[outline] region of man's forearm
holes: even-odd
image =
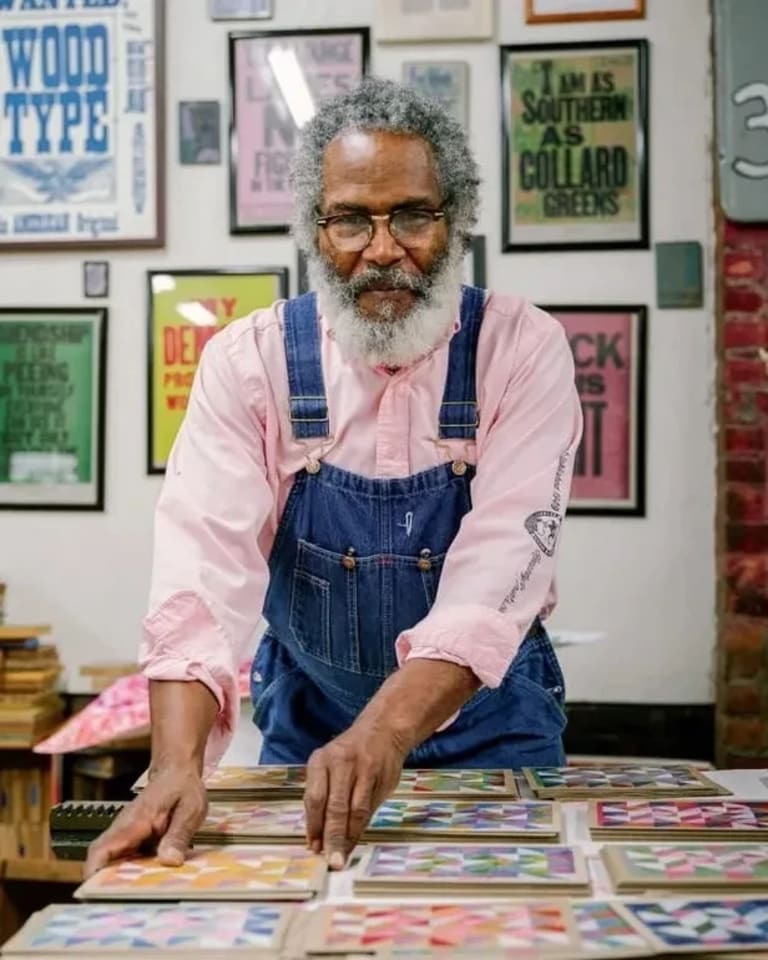
[[[470,669],[442,660],[412,659],[388,678],[357,719],[358,724],[368,723],[386,730],[392,734],[405,752],[409,752],[433,733],[461,707],[480,687],[480,681]]]
[[[201,773],[207,739],[217,716],[218,706],[216,699],[205,685],[196,681],[152,681],[149,686],[152,744],[150,774],[169,767],[194,766]]]

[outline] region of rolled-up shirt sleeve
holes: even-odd
[[[155,515],[153,568],[148,613],[144,620],[140,656],[141,671],[151,680],[202,681],[219,704],[219,713],[206,750],[206,766],[217,764],[228,744],[239,717],[238,667],[259,622],[268,581],[268,563],[259,547],[259,535],[274,503],[265,471],[264,426],[260,414],[263,382],[253,370],[244,384],[232,357],[238,341],[225,331],[212,338],[202,352],[184,420],[171,453]]]
[[[471,668],[483,685],[498,687],[534,619],[547,607],[553,588],[558,539],[569,496],[575,455],[581,438],[582,414],[575,383],[573,359],[563,328],[550,318],[531,349],[512,369],[495,418],[483,436],[479,434],[477,471],[471,487],[472,505],[446,555],[435,603],[426,617],[396,640],[399,663],[412,658],[441,659]]]

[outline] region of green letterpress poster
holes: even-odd
[[[581,44],[502,48],[504,153],[504,249],[626,248],[648,246],[648,208],[646,154],[647,120],[646,41],[629,41],[625,43]]]
[[[71,309],[0,309],[0,507],[60,509],[103,509],[103,474],[106,314],[105,310]]]

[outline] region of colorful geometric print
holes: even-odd
[[[657,788],[661,789],[680,788],[701,788],[702,780],[688,766],[623,766],[600,768],[556,768],[538,767],[530,770],[538,786],[550,789],[618,789]]]
[[[670,828],[688,829],[768,830],[768,801],[753,802],[725,800],[659,800],[632,799],[596,801],[597,826],[604,827]]]
[[[396,793],[469,794],[498,794],[509,795],[511,788],[504,770],[455,770],[409,769],[403,771]]]
[[[583,901],[571,903],[578,931],[585,946],[589,949],[605,951],[628,949],[644,949],[647,945],[646,940],[621,914],[612,903],[604,901]]]
[[[197,950],[223,950],[243,947],[267,949],[276,947],[275,934],[283,919],[281,908],[268,905],[235,904],[145,905],[83,905],[59,906],[27,942],[27,946],[42,953],[71,948],[82,950],[102,949],[108,951],[119,949],[158,950],[186,947]]]
[[[360,904],[327,906],[321,950],[342,953],[366,950],[453,948],[476,951],[500,950],[515,948],[566,947],[571,944],[564,906],[553,904],[520,904],[495,905],[430,905],[407,907],[379,907]]]
[[[731,844],[697,845],[659,845],[622,846],[621,853],[633,881],[640,877],[662,877],[672,880],[695,879],[715,879],[725,881],[764,880],[768,885],[768,844],[740,845]]]
[[[383,803],[374,816],[370,824],[371,830],[423,830],[427,832],[448,830],[482,832],[522,831],[539,832],[553,831],[552,806],[546,802],[526,801],[469,801],[392,799]]]
[[[624,903],[625,907],[667,947],[683,947],[700,945],[707,948],[724,947],[740,947],[746,949],[753,947],[768,946],[768,898],[732,899],[726,897],[715,899],[666,898],[657,902],[634,902]]]
[[[365,879],[382,878],[403,880],[466,881],[481,879],[488,881],[510,880],[540,883],[579,880],[573,850],[567,847],[491,846],[463,846],[414,844],[407,845],[375,846],[365,872]]]
[[[269,804],[255,804],[214,802],[210,803],[208,813],[199,833],[206,836],[261,836],[273,834],[302,837],[305,832],[305,814],[303,801],[273,801]]]
[[[308,889],[317,872],[320,858],[301,848],[273,849],[255,846],[208,848],[199,847],[193,850],[183,865],[176,867],[163,866],[156,857],[118,862],[99,871],[85,883],[91,894],[105,889],[122,891],[127,895],[135,897],[139,892],[150,894],[163,891],[185,893],[213,893],[218,894],[253,891],[300,891]]]
[[[230,767],[218,767],[206,780],[207,789],[226,790],[260,790],[303,789],[306,782],[306,769],[302,766],[259,766],[255,767],[234,766]]]

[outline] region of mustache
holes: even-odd
[[[375,289],[407,290],[420,298],[425,298],[432,287],[432,279],[427,276],[418,276],[407,272],[399,267],[381,267],[371,266],[362,273],[355,276],[346,281],[346,293],[350,298],[355,299],[361,294]]]

